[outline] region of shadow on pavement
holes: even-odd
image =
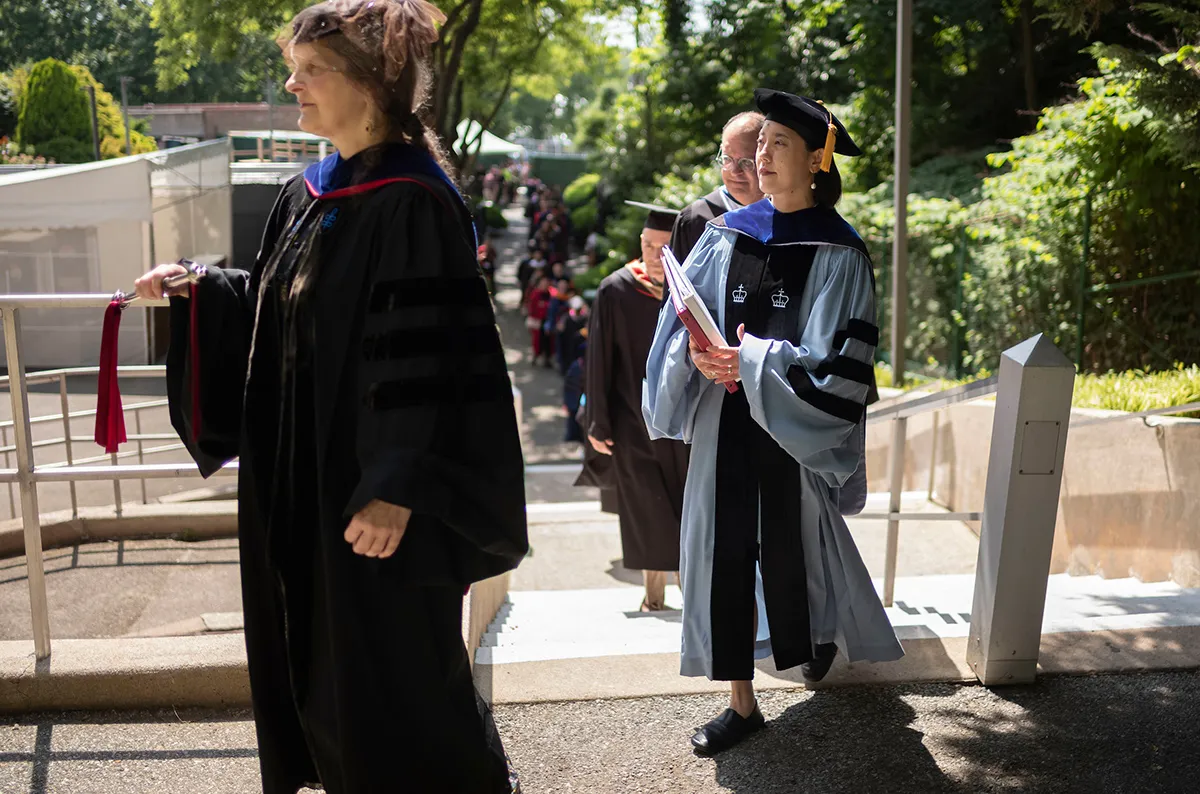
[[[764,730],[741,747],[716,757],[716,780],[724,790],[746,794],[766,792],[844,791],[849,792],[936,792],[957,790],[938,766],[924,742],[924,735],[912,725],[917,713],[895,690],[878,689],[865,696],[862,690],[819,693],[789,707]]]
[[[1200,777],[1200,675],[1189,673],[1047,678],[1028,686],[993,688],[941,684],[825,690],[790,706],[757,737],[716,759],[716,778],[723,790],[742,793],[819,791],[826,792],[1195,792]]]
[[[937,718],[957,724],[958,730],[942,739],[948,753],[960,755],[968,762],[961,781],[967,791],[1097,792],[1101,791],[1196,792],[1200,785],[1200,675],[1189,673],[1055,678],[1033,685],[989,690],[1002,706],[984,713],[962,708],[939,709]]]
[[[33,714],[0,721],[0,726],[37,726],[33,751],[0,751],[0,764],[29,764],[31,768],[29,794],[51,794],[48,785],[52,766],[57,763],[98,762],[113,764],[122,762],[257,758],[257,747],[153,749],[118,749],[110,747],[55,749],[55,729],[65,727],[94,726],[99,730],[108,730],[106,736],[115,743],[122,743],[112,737],[119,732],[113,726],[151,726],[169,723],[195,722],[208,724],[241,722],[251,719],[248,711],[218,712],[187,710],[181,714],[173,710],[153,713],[142,712],[128,713],[115,712],[48,714]],[[67,745],[78,742],[78,731],[68,731]]]

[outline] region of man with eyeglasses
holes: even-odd
[[[723,129],[720,150],[715,160],[720,167],[723,186],[689,205],[679,214],[672,231],[670,246],[678,261],[683,262],[703,233],[707,222],[730,211],[763,199],[755,163],[757,137],[765,118],[760,113],[751,111],[738,114],[729,120]]]

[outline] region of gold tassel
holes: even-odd
[[[830,116],[828,127],[827,135],[823,149],[823,156],[820,167],[820,171],[829,172],[833,161],[833,157],[836,144],[837,129],[833,121],[832,113],[827,110]],[[824,106],[823,101],[817,101],[823,108]]]

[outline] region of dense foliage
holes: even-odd
[[[1046,332],[1067,354],[1076,355],[1083,308],[1083,364],[1087,370],[1171,368],[1176,361],[1195,362],[1200,348],[1200,280],[1186,275],[1197,268],[1200,201],[1200,1],[1129,6],[1091,0],[933,1],[917,4],[914,28],[914,142],[910,206],[908,339],[910,367],[959,377],[995,366],[1004,348],[1036,332]],[[630,55],[631,88],[607,93],[581,115],[578,136],[610,164],[604,176],[618,194],[682,207],[718,181],[709,163],[723,119],[743,108],[754,85],[771,85],[825,98],[836,108],[867,155],[841,162],[849,191],[841,208],[865,237],[876,261],[887,351],[891,276],[894,4],[855,0],[803,3],[708,3],[709,28],[673,34],[643,18],[638,48]],[[636,254],[637,212],[617,212],[605,230],[615,250],[603,269]],[[1177,280],[1114,289],[1115,284],[1164,276]]]
[[[46,58],[32,68],[20,99],[16,139],[22,147],[33,147],[40,150],[43,145],[63,139],[84,143],[91,140],[90,110],[87,97],[81,89],[78,77],[64,62]],[[60,162],[80,162],[91,159],[90,146],[86,146],[84,158],[78,159],[78,152],[61,149],[55,153],[40,151]]]
[[[90,100],[83,87],[90,85],[95,91],[97,124],[102,159],[125,156],[125,127],[120,106],[85,66],[70,66],[54,59],[47,59],[35,65],[28,73],[18,70],[0,83],[10,86],[19,109],[16,136],[22,154],[33,153],[60,163],[90,162],[94,156],[92,137]],[[130,133],[130,143],[134,154],[156,150],[154,140],[134,128]]]

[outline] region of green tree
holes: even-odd
[[[447,119],[466,119],[477,122],[480,131],[462,144],[468,158],[481,144],[481,130],[493,130],[501,113],[521,89],[528,96],[540,96],[553,104],[558,80],[549,76],[583,71],[582,59],[590,46],[588,34],[594,32],[594,26],[584,22],[583,15],[590,5],[576,0],[493,0],[486,5],[480,25],[465,51]]]
[[[20,95],[23,90],[25,81],[24,77],[19,77],[15,73],[0,73],[0,138],[11,138],[15,136],[18,119]]]
[[[457,122],[468,116],[494,121],[518,77],[545,67],[539,56],[546,41],[564,22],[577,21],[593,6],[592,0],[555,0],[546,3],[523,0],[454,0],[443,5],[447,18],[433,52],[435,87],[431,110],[435,128],[448,144],[455,142]],[[232,59],[246,36],[272,35],[294,14],[309,4],[307,0],[156,0],[153,9],[154,24],[159,33],[157,64],[160,88],[165,90],[186,83],[188,72],[210,53],[218,59]]]
[[[82,145],[91,140],[90,112],[87,98],[81,89],[78,77],[66,63],[52,59],[45,59],[33,67],[21,99],[16,139],[22,147],[33,146],[39,153],[54,157],[61,162],[81,162],[79,151],[75,149],[63,150],[63,141],[77,141]],[[41,147],[54,141],[61,157],[46,151]]]
[[[1200,0],[1176,0],[1172,3],[1116,4],[1107,0],[1038,0],[1050,19],[1060,27],[1094,38],[1099,42],[1090,50],[1096,57],[1109,60],[1113,72],[1130,82],[1136,99],[1153,112],[1152,128],[1156,136],[1167,142],[1176,163],[1192,170],[1200,169]],[[1117,24],[1121,24],[1133,38],[1124,43],[1105,36]]]
[[[95,91],[97,108],[97,122],[100,138],[101,158],[106,159],[125,156],[125,125],[120,106],[113,97],[85,66],[72,66],[71,70],[75,73],[81,87],[90,84]],[[155,151],[157,147],[153,140],[140,132],[131,129],[130,141],[134,154]]]

